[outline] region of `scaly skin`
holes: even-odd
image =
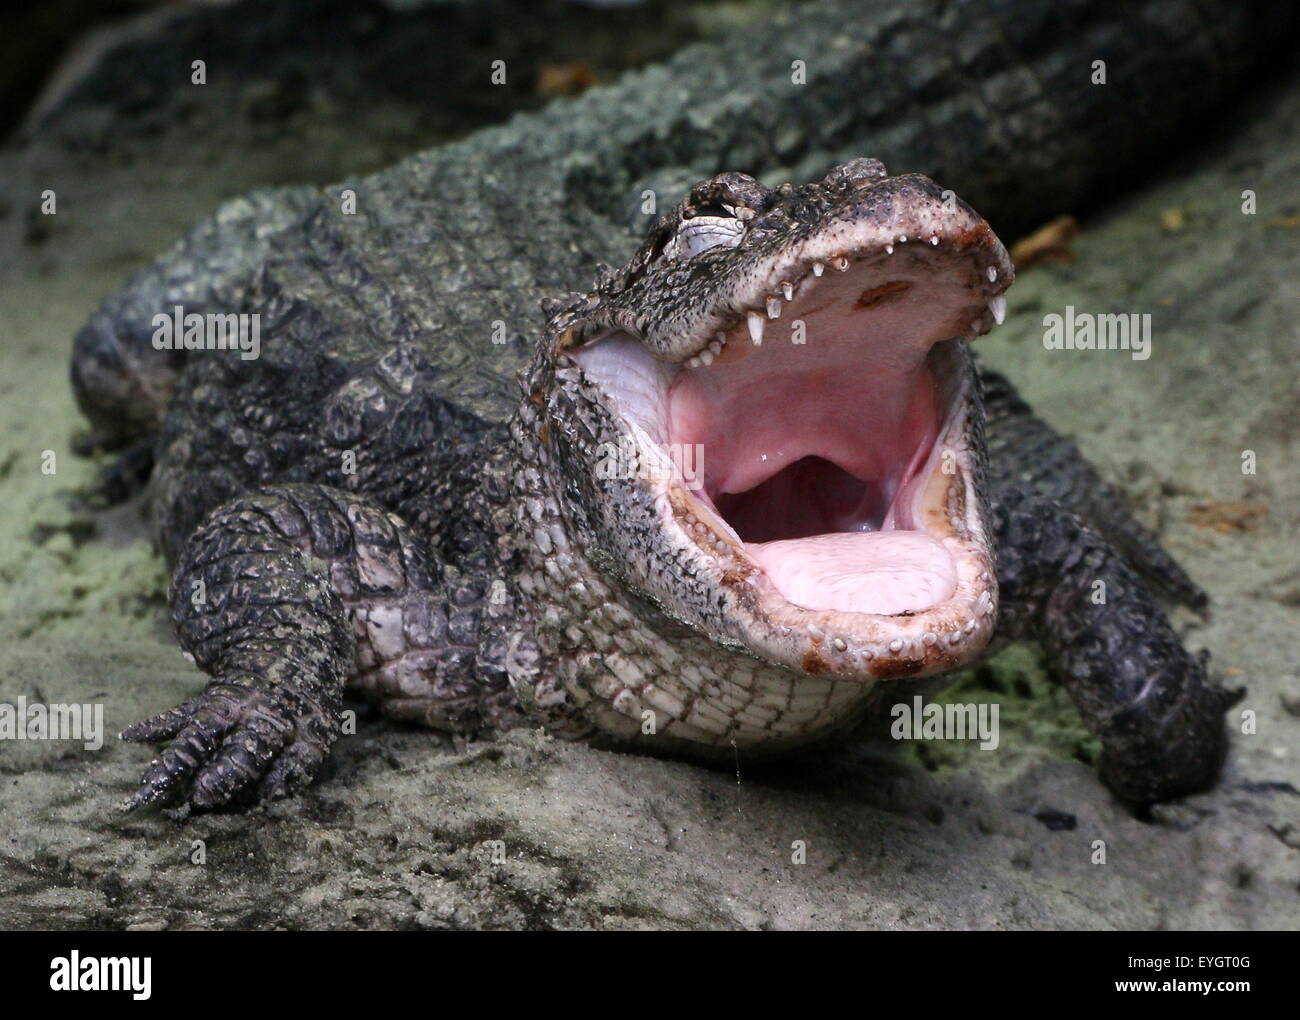
[[[913,175],[889,178],[880,162],[863,158],[833,169],[823,181],[772,190],[735,172],[704,182],[652,230],[641,250],[622,271],[606,274],[595,292],[575,297],[556,313],[526,379],[529,396],[512,426],[515,464],[536,465],[517,492],[505,532],[510,574],[519,589],[511,645],[529,652],[511,679],[528,703],[542,701],[585,716],[594,731],[652,749],[716,758],[741,750],[768,755],[809,742],[850,725],[889,692],[876,683],[955,669],[979,651],[991,633],[997,599],[981,494],[984,454],[975,370],[960,335],[985,331],[994,321],[987,305],[1009,285],[1013,273],[1005,251],[983,221],[959,200],[950,211],[936,185]],[[682,490],[597,470],[603,450],[637,444],[619,407],[605,400],[589,372],[580,374],[566,355],[615,332],[633,334],[643,347],[672,362],[687,362],[716,337],[729,336],[727,358],[747,353],[750,306],[765,306],[772,272],[802,294],[838,276],[834,253],[860,251],[865,273],[903,274],[920,265],[929,279],[969,273],[970,312],[946,349],[946,377],[962,392],[961,413],[934,443],[958,455],[946,485],[950,507],[946,528],[966,543],[967,598],[943,609],[870,624],[862,617],[799,612],[765,598],[759,572],[747,554]],[[694,257],[663,255],[678,232],[715,207],[735,208],[744,236],[732,249]],[[645,711],[655,712],[654,733],[641,734]],[[782,344],[777,317],[764,347]],[[804,355],[819,358],[815,324]],[[826,252],[821,277],[810,268]]]
[[[1175,85],[1194,77],[1228,95],[1257,56],[1258,25],[1237,7],[1207,43],[1194,4],[1125,5],[1102,22],[1076,4],[1050,19],[1031,4],[1002,24],[965,5],[894,12],[836,1],[800,8],[791,24],[751,37],[742,62],[708,46],[598,93],[414,158],[352,185],[360,198],[356,216],[338,214],[337,190],[297,198],[262,218],[230,214],[193,234],[122,299],[110,299],[78,341],[73,374],[91,419],[126,391],[133,412],[115,438],[127,442],[161,419],[153,507],[163,548],[176,567],[172,602],[183,644],[216,679],[205,694],[126,736],[174,740],[132,803],[175,797],[199,807],[291,790],[308,778],[334,738],[341,691],[349,677],[393,715],[471,731],[515,724],[525,711],[564,735],[618,734],[609,711],[627,718],[625,643],[646,652],[656,674],[685,673],[706,697],[658,709],[685,716],[700,700],[709,725],[680,727],[688,744],[713,743],[752,707],[747,727],[765,726],[760,695],[781,692],[784,731],[773,747],[838,730],[870,707],[869,692],[837,692],[835,677],[789,675],[681,622],[675,608],[648,599],[600,549],[580,544],[584,506],[568,463],[541,459],[537,413],[554,390],[529,390],[521,406],[512,380],[543,327],[534,310],[540,298],[583,285],[597,260],[627,260],[623,199],[656,182],[683,182],[726,164],[814,166],[853,150],[863,129],[890,135],[891,152],[914,153],[1022,226],[1064,206],[1085,204],[1182,126],[1191,112]],[[1045,641],[1106,749],[1105,780],[1134,807],[1208,782],[1223,752],[1221,713],[1229,700],[1175,641],[1150,597],[1137,593],[1082,630],[1072,601],[1047,584],[1084,551],[1121,594],[1142,590],[1108,540],[1137,549],[1137,566],[1177,592],[1195,591],[1125,513],[1099,499],[1075,450],[1037,422],[1032,457],[1051,450],[1065,503],[1015,501],[1016,440],[999,446],[999,429],[1027,419],[1014,413],[992,416],[992,489],[975,506],[998,548],[1003,618]],[[182,371],[144,356],[140,308],[165,308],[163,279],[183,287],[188,310],[244,308],[262,314],[263,357],[249,363],[210,354],[187,359]],[[1153,120],[1124,88],[1076,88],[1070,67],[1104,39],[1120,66],[1140,69],[1146,95],[1175,95],[1166,114]],[[1027,73],[1037,82],[1026,107],[976,103],[986,134],[970,145],[971,75],[990,66]],[[1117,157],[1104,168],[1082,157],[1080,124],[1104,124]],[[972,473],[985,471],[978,399],[970,400]],[[766,87],[812,53],[807,84],[778,92]],[[1175,710],[1134,697],[1148,667]],[[563,654],[576,671],[548,671],[558,633],[578,630]],[[1161,24],[1166,46],[1123,30],[1124,21]],[[1122,681],[1109,682],[1107,658],[1137,648]],[[827,46],[850,17],[862,30],[847,46]],[[619,273],[604,273],[589,300],[600,308]],[[554,305],[553,329],[582,302],[569,297]],[[201,266],[210,255],[231,269],[211,277]],[[1099,535],[1070,523],[1097,512]],[[491,343],[495,321],[505,324],[507,343]],[[206,603],[192,600],[196,580],[210,593]],[[562,586],[526,589],[533,576]],[[1057,167],[1049,181],[1030,167]],[[916,101],[890,101],[892,87]]]
[[[998,576],[1002,600],[999,636],[1004,640],[1032,637],[1047,651],[1052,674],[1067,687],[1088,729],[1103,742],[1100,777],[1120,799],[1139,812],[1154,802],[1202,789],[1214,781],[1228,749],[1222,713],[1244,696],[1244,689],[1226,690],[1207,678],[1206,657],[1188,655],[1158,605],[1121,552],[1075,514],[1033,492],[1013,485],[993,488],[993,512],[1000,550]],[[1104,604],[1093,600],[1099,592],[1104,594]]]
[[[388,715],[458,732],[505,726],[522,721],[503,682],[475,669],[482,592],[470,584],[446,584],[422,543],[403,520],[348,493],[314,485],[271,486],[219,508],[189,544],[175,574],[171,595],[178,637],[197,665],[217,678],[196,700],[125,731],[124,739],[172,742],[146,776],[129,806],[140,807],[183,787],[194,807],[216,807],[240,793],[269,797],[293,792],[314,774],[336,734],[336,717],[346,681],[360,694],[382,701]]]
[[[985,529],[997,547],[1003,636],[1039,638],[1104,748],[1102,779],[1134,809],[1202,786],[1215,776],[1226,747],[1221,714],[1233,701],[1185,651],[1121,554],[1071,512],[1088,510],[1090,470],[1069,444],[1036,425],[1034,455],[1049,454],[1057,471],[1025,482],[1011,461],[987,476],[983,410],[973,364],[960,337],[943,342],[957,416],[936,445],[956,452],[960,466],[948,484],[951,524],[966,538],[984,582],[968,619],[911,614],[832,634],[788,616],[784,627],[747,593],[754,569],[715,538],[693,547],[661,523],[671,494],[640,478],[601,479],[592,467],[595,450],[627,433],[628,424],[566,354],[609,328],[636,329],[643,344],[685,362],[736,312],[738,297],[794,252],[816,252],[848,224],[892,273],[920,265],[947,276],[970,264],[976,304],[964,329],[973,334],[992,325],[987,308],[1013,275],[1004,249],[964,203],[946,212],[943,191],[921,177],[890,178],[876,161],[858,160],[807,186],[773,191],[734,173],[704,183],[656,226],[628,266],[556,308],[528,372],[515,416],[443,456],[436,478],[412,464],[410,485],[362,494],[357,474],[342,473],[347,489],[318,482],[253,486],[219,506],[182,542],[171,595],[180,642],[214,681],[197,699],[125,732],[126,739],[170,741],[129,806],[180,797],[197,809],[292,792],[313,775],[331,744],[347,683],[391,716],[463,733],[540,721],[557,735],[623,742],[675,754],[777,753],[842,731],[901,692],[876,680],[927,675],[967,661],[987,643],[998,610]],[[333,441],[328,403],[321,463],[350,452],[360,465],[396,432],[407,450],[428,434],[403,430],[430,424],[419,376],[433,367],[400,347],[343,383],[380,414],[347,419],[349,450]],[[261,386],[310,354],[329,365],[337,351],[292,343],[290,330],[255,363],[216,353],[189,365],[175,401],[224,402],[230,387]],[[674,237],[721,199],[743,227],[734,248],[706,259],[664,256]],[[204,481],[190,459],[197,436],[178,435],[162,447],[160,480],[182,492]],[[1024,431],[1029,413],[1000,379],[989,377],[1001,423]],[[1138,527],[1107,502],[1103,522],[1131,539]],[[255,450],[236,425],[220,432],[239,449]],[[1110,591],[1104,608],[1086,598],[1097,579]],[[1065,507],[1036,492],[1034,483],[1058,489]],[[246,416],[275,414],[241,399]],[[423,415],[401,422],[412,405]]]

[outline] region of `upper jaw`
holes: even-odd
[[[904,175],[878,181],[841,197],[806,223],[792,222],[780,209],[749,222],[750,239],[734,248],[719,247],[646,273],[613,294],[604,296],[555,333],[554,356],[615,328],[634,337],[657,358],[678,363],[697,357],[706,365],[724,344],[737,338],[761,341],[767,326],[801,290],[830,272],[847,270],[850,266],[910,253],[911,258],[931,262],[940,273],[962,272],[975,313],[969,317],[967,337],[982,334],[1001,322],[1005,312],[1004,293],[1015,277],[1009,254],[987,223],[965,204],[921,175]]]

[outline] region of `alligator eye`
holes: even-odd
[[[743,222],[728,216],[697,216],[682,223],[664,254],[674,258],[689,258],[716,246],[735,247],[740,241],[745,229]]]

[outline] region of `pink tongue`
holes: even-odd
[[[747,551],[787,601],[810,610],[891,615],[909,611],[922,611],[952,596],[956,586],[956,570],[948,551],[936,540],[919,532],[884,531],[824,534],[800,539],[746,544]]]

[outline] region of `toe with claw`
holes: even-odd
[[[336,713],[288,686],[267,687],[246,682],[221,680],[211,683],[201,695],[182,705],[123,730],[120,739],[138,742],[169,742],[142,777],[141,786],[124,806],[128,812],[156,803],[183,803],[197,810],[209,810],[237,800],[274,798],[297,792],[312,779],[337,735]]]

